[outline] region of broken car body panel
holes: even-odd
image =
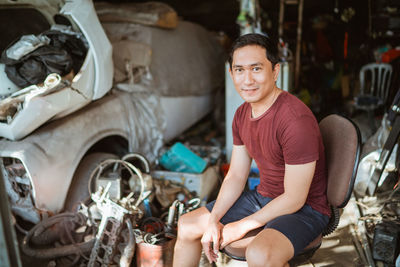
[[[16,158],[22,162],[32,183],[32,196],[35,200],[36,209],[56,213],[62,209],[69,186],[75,170],[80,160],[88,149],[98,140],[107,136],[118,135],[128,139],[129,129],[124,120],[115,120],[115,118],[127,113],[126,107],[123,102],[123,96],[112,95],[93,103],[83,110],[79,111],[77,115],[64,118],[51,122],[31,135],[20,141],[15,142],[3,140],[0,144],[0,156]],[[77,131],[77,129],[86,129],[83,131]],[[101,123],[107,120],[107,124]],[[90,125],[95,125],[95,127],[90,127]]]
[[[73,112],[87,104],[91,101],[103,97],[111,88],[113,75],[112,52],[112,48],[98,19],[91,1],[77,0],[67,2],[59,12],[55,7],[62,5],[62,1],[51,1],[51,5],[46,3],[48,1],[35,1],[34,4],[39,6],[31,6],[33,1],[26,1],[10,2],[14,5],[7,5],[8,8],[30,7],[34,8],[41,7],[45,7],[42,14],[49,19],[53,17],[50,15],[61,14],[69,18],[73,24],[77,25],[79,31],[82,32],[89,45],[86,57],[80,70],[73,78],[71,84],[56,92],[44,96],[32,97],[27,93],[26,97],[16,114],[6,122],[0,122],[0,135],[11,140],[17,140],[26,136],[48,120],[65,116]],[[55,23],[51,19],[49,23]],[[5,2],[2,0],[0,4]],[[26,6],[29,2],[30,6]]]
[[[81,31],[88,41],[94,64],[95,73],[94,74],[94,85],[91,87],[87,87],[94,94],[90,97],[94,100],[103,97],[110,89],[112,85],[113,72],[112,55],[112,47],[98,19],[91,1],[84,0],[68,1],[62,9],[61,13],[72,17],[74,22],[78,25]]]

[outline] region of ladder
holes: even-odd
[[[295,84],[295,89],[298,89],[299,85],[300,69],[300,64],[301,44],[302,28],[303,14],[303,10],[304,0],[280,0],[279,21],[279,27],[278,31],[279,37],[283,39],[283,28],[285,8],[286,5],[297,5],[298,11],[298,15],[296,43],[295,64],[295,78],[294,76]]]

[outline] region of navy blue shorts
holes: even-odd
[[[284,215],[276,218],[267,223],[264,228],[272,228],[284,234],[291,242],[294,248],[294,255],[298,254],[311,242],[320,235],[328,223],[329,217],[314,210],[308,205],[306,203],[300,210],[293,214]],[[225,225],[231,222],[237,221],[256,212],[272,200],[270,197],[264,197],[255,190],[243,192],[241,196],[221,219],[220,222]],[[206,208],[211,212],[215,201],[206,204]]]

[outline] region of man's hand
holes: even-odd
[[[207,228],[206,232],[203,235],[201,239],[201,243],[203,248],[203,250],[208,259],[210,263],[215,262],[217,261],[220,242],[221,232],[224,226],[219,222],[215,222],[217,223],[210,223]]]
[[[221,243],[220,248],[222,249],[226,246],[235,241],[240,239],[245,236],[245,235],[248,231],[243,228],[243,224],[239,221],[237,221],[225,225],[223,229],[222,230]]]

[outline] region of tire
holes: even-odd
[[[75,172],[70,186],[64,206],[64,211],[76,211],[80,203],[87,201],[90,197],[88,189],[88,184],[90,176],[93,171],[98,165],[98,164],[107,159],[119,159],[116,155],[109,153],[105,153],[99,152],[87,155],[82,159]]]

